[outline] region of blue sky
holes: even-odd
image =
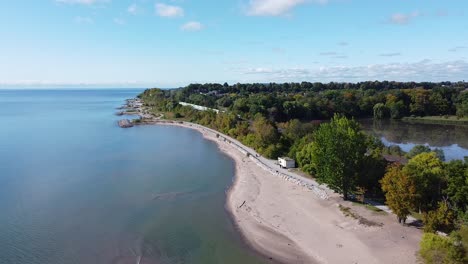
[[[193,82],[228,82],[351,81],[378,80],[419,81],[468,80],[468,1],[463,0],[211,0],[35,0],[3,1],[0,11],[0,87],[50,87],[54,86],[127,87],[178,87]]]

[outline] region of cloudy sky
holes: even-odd
[[[99,87],[177,87],[193,82],[222,82],[347,81],[354,82],[368,80],[422,81],[468,80],[468,0],[161,0],[16,0],[3,2],[0,11],[0,87],[88,86]]]

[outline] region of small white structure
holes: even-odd
[[[292,159],[287,157],[279,157],[278,160],[279,166],[283,168],[294,168],[295,166],[295,160]]]
[[[203,106],[192,104],[184,102],[179,102],[180,105],[185,106],[189,106],[197,110],[202,111],[210,111],[208,110],[216,112],[218,115],[219,111],[220,110],[216,109],[210,108]]]

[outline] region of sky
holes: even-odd
[[[457,81],[468,80],[468,0],[160,0],[0,0],[0,88],[17,87],[145,87],[175,88],[192,83],[217,82],[221,83],[272,82],[355,82],[372,80],[406,81]]]

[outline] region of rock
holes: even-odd
[[[128,128],[133,127],[133,123],[130,120],[126,119],[122,119],[124,120],[119,120],[118,123],[119,127],[124,128]]]

